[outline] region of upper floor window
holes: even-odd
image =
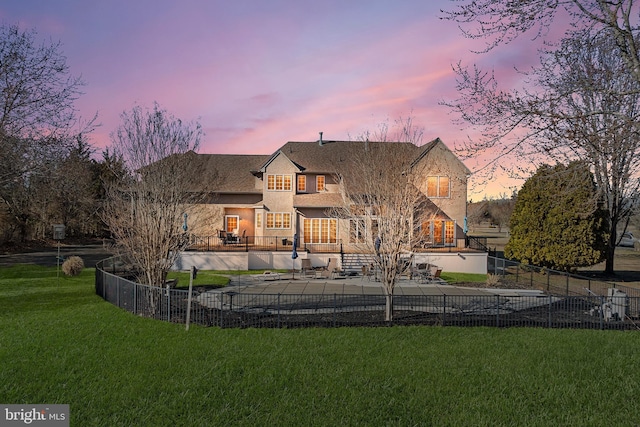
[[[325,190],[325,176],[321,175],[318,175],[316,178],[316,191],[320,192]]]
[[[274,191],[291,191],[292,187],[292,179],[291,175],[285,175],[271,174],[267,176],[267,190]]]
[[[431,198],[446,198],[450,197],[450,182],[449,177],[445,176],[427,176],[427,196]]]
[[[306,176],[304,175],[298,175],[297,180],[297,191],[300,192],[306,192]]]

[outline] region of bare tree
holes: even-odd
[[[82,79],[70,75],[66,59],[62,54],[59,43],[37,45],[35,38],[36,31],[21,31],[18,26],[0,26],[0,138],[2,142],[0,159],[4,160],[3,166],[13,161],[13,168],[0,168],[0,183],[15,179],[15,174],[33,169],[46,155],[56,151],[68,141],[69,132],[77,124],[74,103],[81,93],[80,88],[83,84]]]
[[[0,29],[0,199],[15,228],[19,230],[22,239],[26,238],[32,217],[30,197],[34,194],[33,183],[46,178],[55,162],[67,149],[73,139],[74,127],[78,126],[74,102],[80,95],[80,88],[83,84],[80,78],[71,76],[59,43],[36,43],[36,31],[23,31],[16,25],[9,26],[3,25]],[[86,124],[86,130],[93,128],[93,120]]]
[[[591,205],[595,208],[602,202],[606,203],[609,214],[608,222],[612,231],[606,258],[606,272],[612,273],[617,230],[619,225],[627,223],[632,211],[632,199],[640,188],[640,143],[638,121],[640,110],[640,82],[632,72],[619,72],[626,67],[625,60],[619,56],[616,38],[604,31],[596,32],[584,30],[573,32],[571,36],[562,40],[556,49],[542,52],[540,65],[526,74],[526,85],[522,90],[501,91],[494,76],[474,68],[472,72],[461,66],[457,67],[459,98],[451,102],[445,102],[465,121],[481,128],[483,136],[462,148],[463,157],[475,156],[483,152],[495,153],[494,168],[502,164],[517,165],[519,159],[529,159],[529,165],[520,163],[522,169],[551,161],[567,163],[573,160],[585,160],[595,175],[599,192]]]
[[[385,123],[375,132],[367,133],[352,143],[350,169],[349,173],[339,177],[344,201],[344,205],[331,212],[331,216],[347,220],[351,223],[352,239],[363,252],[376,253],[375,262],[386,299],[385,319],[390,322],[393,318],[393,295],[399,276],[411,267],[411,250],[422,238],[420,225],[434,214],[429,201],[421,190],[426,176],[424,164],[416,162],[422,137],[422,130],[415,127],[410,120],[398,120],[391,129]],[[362,229],[372,230],[366,237],[359,234]]]
[[[631,75],[640,82],[640,53],[637,37],[638,30],[637,26],[638,10],[635,0],[521,0],[515,1],[493,0],[469,0],[460,2],[453,10],[443,11],[443,18],[457,22],[466,38],[484,40],[486,44],[485,52],[495,48],[502,44],[508,43],[525,34],[533,34],[534,39],[544,39],[563,30],[569,33],[576,28],[607,32],[614,42],[614,52],[623,60],[625,72]]]
[[[169,270],[187,242],[183,227],[188,204],[193,202],[195,183],[198,178],[191,161],[200,141],[202,131],[199,123],[185,123],[175,117],[155,103],[151,110],[137,106],[121,115],[122,123],[112,135],[113,156],[124,161],[126,169],[108,189],[103,218],[110,229],[118,248],[143,271],[139,280],[153,286],[162,286]]]
[[[500,199],[493,200],[488,203],[488,211],[493,223],[498,226],[498,232],[502,232],[504,228],[509,228],[510,219],[515,205],[515,198],[507,198],[504,194]]]

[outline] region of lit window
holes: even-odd
[[[448,177],[441,176],[439,179],[438,193],[439,197],[444,198],[448,198],[450,194],[449,195],[450,190],[449,179]]]
[[[256,214],[256,229],[261,229],[262,227],[262,214],[263,213],[259,212],[257,213]]]
[[[267,229],[291,229],[291,213],[267,213],[266,220],[266,225]]]
[[[450,197],[450,182],[449,177],[443,176],[428,176],[427,179],[427,196],[431,198],[446,198]]]
[[[325,189],[325,176],[321,175],[320,175],[316,177],[316,189],[318,192],[326,190]]]
[[[229,216],[225,216],[225,230],[228,232],[233,233],[237,233],[239,225],[239,216],[233,215],[227,215]]]
[[[298,175],[297,180],[297,191],[300,192],[306,192],[306,176],[304,175]]]
[[[316,219],[305,219],[303,224],[304,238],[306,243],[337,243],[337,219],[321,218]]]
[[[455,246],[456,234],[456,225],[455,221],[447,220],[435,220],[422,223],[422,236],[426,243],[436,246]]]
[[[292,187],[292,179],[291,175],[267,175],[267,190],[272,191],[291,191]]]

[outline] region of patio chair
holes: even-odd
[[[428,281],[429,277],[431,276],[430,265],[427,263],[419,263],[416,267],[416,274],[419,280],[419,281],[423,282]]]
[[[339,268],[338,264],[337,259],[333,258],[329,258],[329,260],[327,269],[327,273],[328,273],[330,278],[333,279],[341,278],[345,278],[346,276],[345,272]]]
[[[364,277],[371,281],[374,276],[375,272],[374,273],[374,268],[372,265],[370,266],[363,265],[361,269],[362,275]]]
[[[311,275],[316,278],[330,277],[330,273],[329,266],[331,262],[331,258],[328,258],[326,265],[314,266],[311,264],[311,260],[308,260],[309,263],[305,263],[305,270],[307,269],[312,273]]]
[[[316,268],[316,275],[323,278],[331,278],[332,276],[332,270],[331,272],[330,267],[332,264],[332,258],[328,258],[327,263],[325,266],[321,266]]]
[[[440,268],[436,266],[431,266],[430,269],[430,273],[428,277],[427,282],[439,282],[441,281],[440,276],[441,276],[442,268]]]
[[[302,275],[306,277],[312,273],[315,277],[315,273],[311,263],[310,259],[306,258],[301,260],[301,269]]]

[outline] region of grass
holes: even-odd
[[[20,265],[0,270],[0,403],[70,403],[71,425],[99,426],[316,425],[463,425],[467,426],[548,425],[636,425],[640,419],[638,354],[640,335],[636,332],[565,330],[415,327],[270,330],[266,329],[226,329],[193,327],[186,333],[184,326],[137,317],[110,305],[93,294],[93,270],[85,270],[80,277],[56,279],[55,269]]]
[[[461,283],[485,283],[487,279],[487,275],[485,274],[463,273],[447,272],[441,272],[441,278],[445,280],[450,284]]]
[[[230,280],[228,276],[233,275],[262,274],[265,270],[248,270],[232,271],[202,270],[197,273],[196,278],[193,282],[193,286],[203,286],[211,288],[227,286]],[[177,289],[188,289],[190,277],[190,272],[186,271],[172,271],[167,274],[167,279],[177,279],[178,281]],[[285,273],[287,270],[269,270],[272,271]]]

